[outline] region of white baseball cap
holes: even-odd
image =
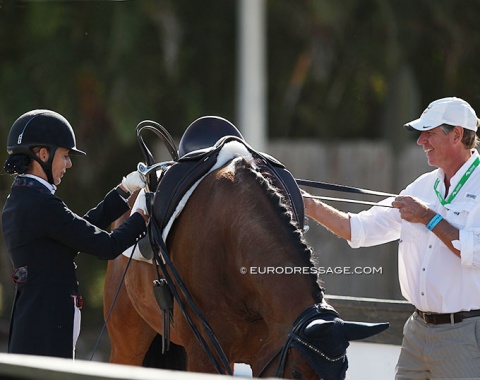
[[[408,130],[428,131],[441,125],[446,124],[454,126],[459,126],[473,131],[477,131],[477,125],[478,119],[474,110],[466,101],[456,97],[448,97],[436,100],[430,103],[419,118],[404,125]]]

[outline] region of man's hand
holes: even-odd
[[[401,218],[409,222],[414,223],[420,223],[426,225],[428,224],[430,220],[434,217],[436,213],[432,210],[424,203],[417,199],[413,198],[409,196],[398,196],[392,203],[392,207],[399,209],[400,214]]]

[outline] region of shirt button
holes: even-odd
[[[423,268],[422,267],[422,271],[425,271],[427,269]]]
[[[430,246],[427,248],[431,249],[432,247],[432,245],[428,245]]]
[[[421,295],[424,296],[424,292],[421,292]]]

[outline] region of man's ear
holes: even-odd
[[[462,127],[458,126],[456,126],[453,130],[452,132],[454,133],[454,141],[457,142],[461,142],[463,138],[464,130]]]

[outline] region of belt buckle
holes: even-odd
[[[430,321],[430,317],[432,314],[428,312],[424,312],[417,309],[417,314],[420,318],[423,321],[428,324],[428,323],[432,323]]]
[[[437,321],[437,315],[436,313],[428,312],[422,312],[422,314],[420,315],[424,322],[428,324],[432,324],[434,325],[438,324]]]

